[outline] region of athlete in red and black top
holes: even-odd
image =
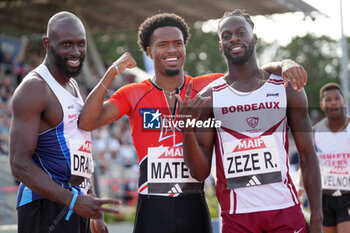
[[[182,158],[182,135],[180,127],[173,123],[178,121],[177,103],[175,102],[174,110],[172,112],[168,106],[167,94],[150,79],[139,83],[125,86],[116,92],[108,101],[112,103],[117,107],[120,117],[127,114],[130,122],[134,144],[138,156],[140,168],[139,193],[144,194],[155,194],[171,196],[188,193],[199,193],[203,192],[203,183],[197,181],[192,178],[189,171]],[[213,74],[195,78],[185,75],[184,82],[176,91],[183,99],[185,95],[190,81],[193,80],[194,87],[192,90],[192,96],[195,96],[204,86],[217,78],[222,76],[222,74]],[[150,178],[154,181],[150,182],[147,177],[147,172],[150,172]],[[151,171],[146,168],[149,166]]]

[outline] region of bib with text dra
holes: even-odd
[[[265,136],[249,138],[231,141],[224,143],[224,160],[223,160],[227,185],[227,189],[232,189],[280,182],[282,181],[280,164],[276,141],[273,135]]]
[[[184,193],[196,193],[202,191],[202,184],[192,177],[188,168],[185,163],[183,156],[183,148],[178,146],[174,147],[152,147],[148,148],[147,174],[148,186],[148,193],[165,193],[169,194]]]
[[[71,177],[69,181],[70,185],[80,185],[85,179],[89,179],[94,171],[94,167],[92,155],[91,150],[91,141],[86,140],[82,140],[72,139],[69,141],[70,145],[71,169]]]

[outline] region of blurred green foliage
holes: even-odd
[[[219,208],[218,199],[217,201],[215,186],[207,186],[205,190],[206,201],[207,201],[208,206],[210,214],[210,215],[212,219],[220,217],[219,216]]]
[[[104,221],[107,223],[121,222],[124,221],[130,222],[134,222],[136,214],[136,205],[132,205],[134,206],[123,206],[120,208],[120,212],[119,214],[105,213],[104,214]]]
[[[274,60],[280,60],[290,58],[302,65],[306,70],[308,74],[308,82],[305,88],[306,94],[307,92],[309,103],[309,107],[319,109],[319,91],[322,85],[328,82],[335,82],[340,83],[340,67],[341,61],[340,59],[341,53],[339,41],[335,41],[326,36],[318,37],[308,34],[302,37],[295,37],[287,46],[281,47],[273,54]]]

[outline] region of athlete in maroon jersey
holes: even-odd
[[[199,180],[205,180],[210,173],[213,147],[215,145],[217,183],[216,192],[222,210],[223,228],[222,233],[241,232],[294,232],[303,233],[307,232],[305,220],[297,200],[296,191],[289,174],[288,153],[288,128],[291,128],[300,157],[300,163],[303,174],[303,178],[310,202],[311,215],[310,224],[310,232],[322,232],[321,225],[322,221],[320,177],[316,154],[312,144],[311,127],[307,111],[307,99],[304,91],[298,92],[289,87],[284,88],[282,77],[274,75],[267,75],[265,71],[258,67],[255,52],[255,46],[257,38],[253,31],[254,25],[248,14],[239,10],[232,12],[227,12],[219,22],[220,49],[227,59],[228,72],[225,76],[214,81],[202,93],[191,100],[186,97],[182,106],[182,98],[177,97],[181,106],[181,115],[193,115],[200,120],[211,118],[221,122],[221,126],[203,130],[199,128],[187,128],[183,130],[184,158],[194,177]],[[197,109],[209,102],[209,107],[203,109],[201,115]]]

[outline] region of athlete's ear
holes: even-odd
[[[219,49],[222,54],[223,52],[222,45],[221,38],[219,41]]]
[[[42,40],[44,48],[47,50],[49,49],[49,43],[50,45],[49,41],[49,38],[46,36],[44,36]]]
[[[258,40],[258,38],[256,34],[254,32],[253,37],[254,37],[255,45],[257,44]]]
[[[151,58],[152,59],[153,59],[151,51],[151,48],[149,46],[146,48],[146,52],[147,56]]]
[[[325,110],[323,102],[323,98],[320,102],[320,107],[323,112]]]
[[[346,102],[343,96],[341,96],[343,106],[346,106]]]

